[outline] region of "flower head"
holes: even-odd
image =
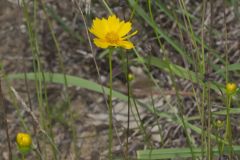
[[[31,136],[29,134],[25,133],[18,133],[16,139],[17,144],[20,152],[25,153],[29,152],[30,148],[31,150],[32,141]]]
[[[234,83],[227,83],[226,86],[226,93],[229,95],[235,94],[237,90],[237,85]]]
[[[107,48],[111,46],[118,47],[122,47],[128,49],[130,49],[134,47],[134,46],[128,39],[137,33],[137,31],[136,31],[129,35],[127,35],[130,31],[132,28],[132,24],[129,22],[122,21],[115,16],[116,15],[112,15],[107,18],[108,19],[103,18],[101,19],[97,18],[93,20],[93,22],[92,27],[88,30],[98,38],[94,38],[94,41],[95,45],[101,48]]]

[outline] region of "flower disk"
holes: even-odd
[[[132,42],[131,42],[127,40],[138,32],[136,31],[129,35],[127,35],[130,31],[132,28],[132,24],[129,22],[120,21],[115,15],[112,15],[107,18],[106,20],[105,18],[101,19],[97,18],[93,20],[93,22],[92,27],[88,30],[98,38],[94,38],[94,41],[95,45],[101,48],[107,48],[112,46],[117,47],[122,47],[126,49],[132,49],[134,46]]]

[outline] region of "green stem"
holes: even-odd
[[[110,90],[109,97],[109,136],[108,134],[109,138],[109,160],[112,160],[112,141],[113,137],[112,132],[112,123],[113,125],[112,118],[112,53],[113,49],[110,49],[109,54],[109,75],[110,73],[109,78],[109,86]]]
[[[25,157],[23,153],[22,156],[22,160],[25,160]]]
[[[226,117],[227,115],[226,120],[227,118],[226,122],[227,120],[226,125],[226,137],[230,146],[230,158],[231,160],[232,152],[232,131],[230,117],[231,100],[232,96],[231,95],[227,95],[227,113]]]
[[[126,158],[127,160],[129,159],[128,152],[129,148],[128,147],[129,143],[128,139],[129,135],[130,121],[130,110],[131,104],[130,97],[131,99],[130,94],[130,84],[128,76],[129,74],[129,61],[128,54],[126,55],[127,71],[126,77],[127,81],[127,87],[128,103],[128,108],[127,123],[127,131],[126,142],[127,140],[126,149]]]

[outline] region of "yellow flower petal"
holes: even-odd
[[[89,31],[97,37],[100,38],[104,38],[106,34],[108,31],[107,20],[105,19],[101,20],[97,18],[93,21],[92,29],[91,27],[89,30]],[[99,27],[100,26],[102,27]]]
[[[107,48],[111,45],[109,43],[101,39],[94,38],[94,43],[97,47],[102,48]]]
[[[121,41],[119,42],[119,46],[120,46],[126,49],[132,49],[134,46],[132,42],[128,41]]]
[[[125,22],[121,23],[121,24],[118,30],[119,36],[122,37],[124,36],[132,29],[131,24],[130,22],[124,23]]]
[[[114,15],[112,15],[108,17],[108,26],[112,28],[109,29],[109,31],[116,31],[120,26],[120,20]]]
[[[137,31],[136,31],[132,33],[131,34],[124,37],[123,36],[121,40],[124,40],[129,38],[133,36],[139,32]]]
[[[98,27],[101,31],[102,32],[105,34],[109,32],[110,30],[109,23],[108,25],[108,20],[104,18],[100,21],[102,21],[102,25],[101,23],[102,27],[97,26],[97,29]]]

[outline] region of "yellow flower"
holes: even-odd
[[[232,95],[232,94],[236,93],[237,89],[237,85],[234,83],[227,83],[226,86],[226,92],[228,95]]]
[[[32,143],[31,136],[29,134],[25,133],[18,133],[16,138],[16,142],[17,142],[19,148],[30,148]]]
[[[101,48],[107,48],[112,46],[117,47],[122,47],[126,49],[130,49],[134,47],[133,43],[127,40],[138,32],[136,31],[129,35],[127,35],[130,31],[132,28],[132,24],[129,22],[122,21],[115,16],[116,15],[112,15],[108,17],[108,19],[103,18],[101,19],[97,18],[93,20],[93,22],[92,27],[88,30],[98,38],[94,38],[94,41],[95,45]]]

